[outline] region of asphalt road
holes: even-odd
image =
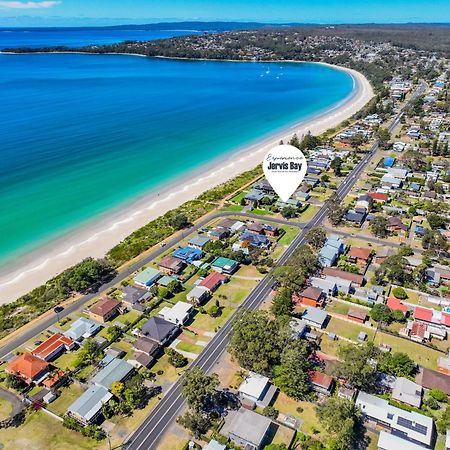
[[[157,448],[158,442],[164,433],[177,417],[184,404],[184,400],[181,394],[181,378],[172,387],[136,431],[125,443],[123,447],[129,450],[149,450]],[[199,367],[207,372],[212,370],[229,343],[229,335],[232,328],[233,320],[241,309],[254,310],[258,308],[271,292],[271,282],[266,276],[248,296],[229,321],[221,328],[199,356],[193,363],[191,367]],[[343,199],[350,191],[366,166],[379,147],[378,141],[376,142],[349,174],[336,191],[339,198]],[[308,223],[294,240],[278,262],[279,265],[283,265],[298,247],[305,242],[305,237],[308,230],[322,224],[327,215],[329,204],[325,203],[315,216]],[[390,133],[395,128],[404,114],[402,109],[388,127]],[[411,101],[425,90],[426,85],[422,84],[412,97]]]
[[[222,211],[208,215],[203,218],[190,228],[186,229],[179,235],[166,241],[166,246],[158,248],[142,259],[133,264],[124,271],[120,272],[110,281],[102,285],[96,292],[82,296],[63,310],[59,314],[53,313],[44,319],[39,321],[33,326],[28,327],[24,332],[0,348],[0,359],[5,358],[8,354],[48,328],[79,309],[85,304],[102,292],[121,282],[143,266],[149,263],[166,251],[170,247],[178,245],[186,236],[203,227],[213,220],[221,217],[238,216],[248,219],[262,220],[261,216],[255,214],[239,212]],[[274,218],[270,218],[271,222],[278,223],[283,225],[287,224],[301,228],[305,225],[298,222],[288,222],[282,219]]]

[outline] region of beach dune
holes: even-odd
[[[374,95],[371,85],[363,75],[353,70],[341,68],[352,76],[354,83],[354,90],[348,98],[330,110],[318,116],[291,126],[269,138],[219,159],[165,187],[157,192],[153,192],[122,208],[107,214],[94,222],[60,238],[19,259],[0,272],[0,304],[10,302],[42,284],[65,269],[87,257],[102,257],[111,248],[135,230],[168,211],[196,197],[205,191],[226,181],[242,172],[249,170],[260,164],[265,153],[282,139],[287,140],[295,133],[300,137],[308,132],[318,134],[336,126],[362,108]]]

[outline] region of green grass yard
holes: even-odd
[[[285,234],[282,236],[278,242],[281,245],[290,245],[295,238],[298,234],[300,230],[296,227],[285,226],[287,227],[281,227],[285,230]]]
[[[48,405],[48,409],[53,412],[61,416],[65,414],[68,408],[76,399],[82,395],[85,390],[77,383],[73,383],[61,389],[61,394],[55,401]]]
[[[0,420],[4,420],[8,418],[12,411],[12,405],[8,400],[1,398],[0,399]]]
[[[338,335],[356,342],[359,332],[364,331],[368,336],[368,340],[372,340],[375,330],[362,326],[358,325],[357,323],[353,323],[332,317],[329,322],[326,328],[327,332],[332,332]]]

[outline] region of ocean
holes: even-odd
[[[340,102],[353,91],[353,79],[344,72],[316,64],[244,63],[171,60],[115,55],[48,54],[0,55],[0,266],[4,267],[21,256],[108,212],[168,183],[187,173],[297,122],[325,111]],[[82,45],[93,38],[79,36],[69,45]],[[65,44],[64,38],[53,35],[51,46],[57,41]],[[6,46],[0,36],[0,48],[12,46],[10,37]],[[17,41],[16,46],[26,45]]]

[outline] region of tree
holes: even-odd
[[[311,363],[309,359],[309,355],[310,351],[307,343],[303,340],[294,340],[286,345],[282,353],[281,358],[280,365],[277,369],[277,375],[273,382],[287,395],[296,400],[303,400],[310,391],[308,372],[311,368]]]
[[[435,389],[430,389],[428,393],[431,397],[438,401],[442,403],[447,403],[448,399],[447,394],[441,390],[434,388]]]
[[[237,359],[241,367],[253,371],[270,375],[273,366],[279,362],[281,352],[284,347],[283,331],[279,322],[269,318],[267,312],[261,311],[244,311],[234,323],[232,329],[229,350],[232,356]]]
[[[446,238],[437,230],[426,230],[422,238],[422,244],[423,248],[430,250],[434,254],[441,255],[439,254],[444,253],[449,249],[449,244]]]
[[[386,218],[382,216],[376,216],[370,223],[370,228],[373,234],[378,237],[384,238],[388,236],[389,232],[387,226],[388,228],[388,222]]]
[[[122,331],[120,327],[116,325],[111,325],[106,331],[107,336],[110,342],[111,342],[117,339],[122,333]]]
[[[271,277],[282,287],[284,287],[293,291],[297,291],[304,285],[306,280],[304,275],[297,269],[292,266],[278,266],[274,268]]]
[[[293,310],[292,291],[286,288],[281,288],[277,293],[274,299],[271,307],[271,311],[276,317],[285,316],[291,316]]]
[[[340,378],[344,378],[351,385],[356,388],[371,391],[376,384],[376,370],[375,366],[371,361],[377,356],[377,350],[371,343],[361,346],[356,346],[351,344],[340,347],[338,351],[338,357],[340,361],[335,365],[334,370],[335,375]]]
[[[169,219],[169,223],[175,230],[179,230],[184,228],[189,224],[189,220],[185,213],[179,213]]]
[[[181,383],[183,396],[192,410],[198,413],[202,411],[208,398],[212,396],[219,384],[219,380],[217,374],[207,375],[203,370],[198,367],[195,367],[186,374]]]
[[[167,289],[169,293],[173,295],[174,294],[181,292],[182,288],[182,285],[179,280],[173,280],[167,285]]]
[[[123,383],[119,381],[116,381],[112,383],[111,388],[111,393],[117,397],[121,397],[121,395],[123,392],[125,387],[124,383]]]
[[[342,221],[346,212],[346,208],[342,204],[342,202],[338,195],[334,194],[328,199],[329,207],[327,213],[327,217],[332,225],[335,226],[339,225]]]
[[[447,224],[447,220],[443,217],[437,214],[432,213],[427,215],[427,220],[431,228],[431,229],[435,230],[438,229],[445,228]]]
[[[83,345],[79,351],[77,357],[75,361],[75,367],[83,367],[94,364],[99,360],[101,355],[102,355],[102,351],[100,347],[97,343],[93,338],[88,338]]]
[[[358,151],[363,144],[367,141],[367,138],[361,134],[359,133],[357,133],[350,137],[349,141],[352,148]]]
[[[387,128],[381,128],[377,131],[376,136],[379,142],[380,147],[384,148],[382,149],[387,149],[389,146],[389,142],[391,138],[391,136]]]
[[[340,157],[336,157],[331,161],[330,166],[330,168],[332,168],[336,176],[341,176],[342,163],[342,159]]]
[[[7,373],[5,379],[6,388],[7,387],[13,389],[19,392],[20,392],[24,391],[27,387],[27,385],[22,379],[17,376],[13,374]]]
[[[315,149],[319,144],[320,146],[320,140],[317,136],[313,136],[309,131],[303,138],[300,144],[300,145],[299,149],[303,151],[306,150],[306,151]]]
[[[290,140],[289,143],[289,145],[291,145],[299,149],[300,149],[301,143],[297,135],[298,134],[294,134]]]
[[[278,410],[271,406],[265,406],[262,412],[263,415],[272,419],[272,420],[276,420],[278,416],[279,412]]]
[[[404,299],[408,298],[408,295],[405,290],[401,287],[396,287],[392,289],[392,293],[396,299]]]
[[[321,179],[322,183],[326,183],[330,181],[330,176],[326,174],[323,174],[321,177]]]
[[[412,281],[412,275],[405,270],[405,267],[407,267],[407,260],[399,254],[393,255],[387,258],[375,272],[376,277],[378,280],[382,280],[386,277],[389,281],[396,284],[403,285]]]
[[[450,406],[447,406],[445,410],[442,414],[440,418],[436,421],[437,429],[440,434],[445,434],[448,428],[449,430],[450,428]]]
[[[317,227],[310,229],[307,233],[305,238],[306,242],[310,245],[316,250],[322,248],[325,243],[327,236],[325,230],[321,227]]]
[[[353,402],[348,400],[337,397],[331,397],[324,403],[316,407],[317,416],[321,424],[327,432],[329,448],[335,450],[348,450],[358,448],[358,430],[360,427],[360,412]]]
[[[382,372],[399,377],[401,376],[405,377],[409,377],[415,374],[417,367],[416,363],[410,358],[407,354],[399,352],[393,353],[384,353],[379,357],[378,362],[379,364],[378,369]]]
[[[211,425],[211,422],[208,416],[194,410],[188,410],[184,415],[179,417],[178,421],[182,426],[191,431],[191,432],[196,439],[200,439],[208,430]]]
[[[148,398],[149,390],[145,387],[144,383],[144,379],[141,374],[136,374],[131,378],[124,382],[125,385],[123,393],[123,397],[130,407],[131,409],[142,408],[145,404]]]
[[[381,322],[385,324],[388,324],[392,322],[392,312],[390,308],[384,304],[376,303],[373,307],[370,312],[370,315],[373,320],[377,322]]]
[[[285,206],[281,211],[281,215],[286,219],[288,219],[296,217],[297,213],[297,209],[291,206]]]
[[[296,249],[293,254],[289,261],[292,266],[299,271],[305,276],[309,276],[315,274],[321,267],[318,257],[307,244],[303,244]]]
[[[167,348],[166,347],[165,352],[168,356],[168,360],[171,365],[176,368],[180,368],[186,366],[190,360],[178,352],[171,348]]]
[[[401,247],[398,251],[397,254],[401,256],[406,257],[414,255],[414,251],[411,247],[407,246],[403,246],[405,247]]]

